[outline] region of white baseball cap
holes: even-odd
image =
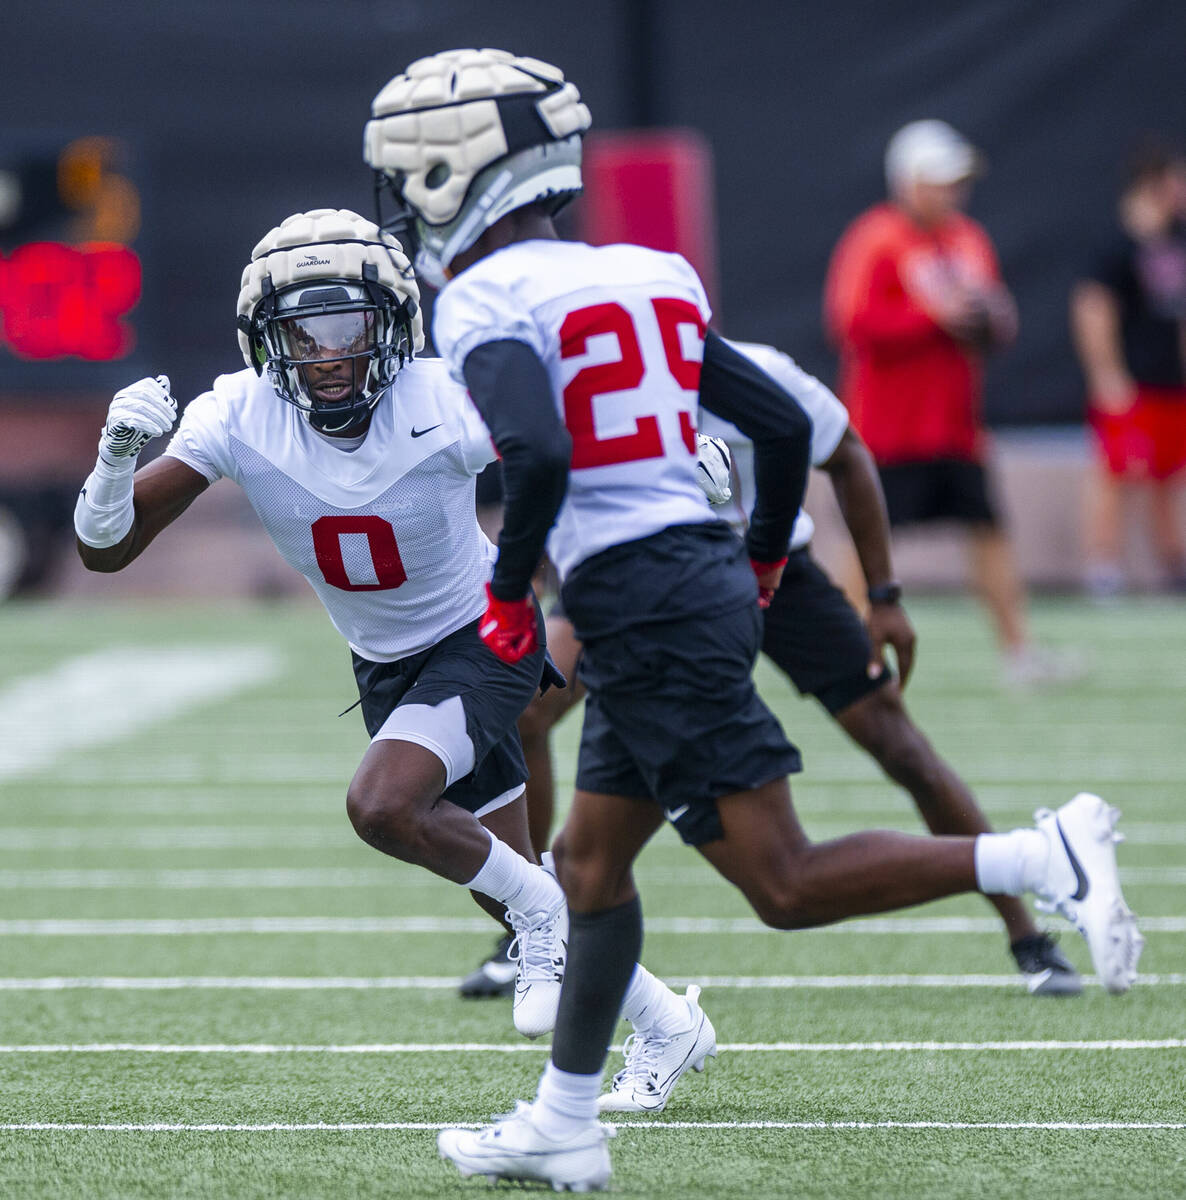
[[[978,150],[950,125],[936,118],[911,122],[897,131],[888,143],[885,158],[886,175],[891,191],[903,184],[915,181],[936,184],[948,184],[972,177],[983,169],[983,160]]]

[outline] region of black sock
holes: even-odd
[[[566,971],[552,1044],[552,1062],[558,1069],[577,1074],[599,1074],[603,1068],[625,994],[640,953],[642,941],[642,913],[638,896],[622,905],[590,914],[571,913]]]

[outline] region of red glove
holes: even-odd
[[[751,559],[750,564],[758,580],[759,590],[758,605],[761,610],[768,608],[781,581],[782,572],[789,560],[785,556],[778,561],[765,563]]]
[[[528,597],[513,601],[506,601],[495,598],[488,583],[486,589],[488,601],[486,610],[479,622],[478,636],[498,658],[507,663],[515,663],[534,652],[539,647],[535,607]]]

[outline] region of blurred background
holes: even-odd
[[[7,0],[7,55],[0,90],[0,593],[281,593],[304,587],[278,559],[230,486],[214,489],[185,519],[188,528],[116,578],[88,578],[73,559],[70,514],[112,391],[137,377],[167,371],[180,401],[202,392],[217,374],[242,368],[232,323],[240,273],[257,239],[290,212],[327,205],[373,213],[369,174],[361,159],[361,133],[372,96],[413,58],[455,45],[495,45],[558,63],[579,86],[594,115],[589,194],[571,211],[569,230],[602,241],[626,237],[685,250],[705,275],[723,332],[776,345],[833,384],[837,361],[821,321],[821,291],[830,254],[845,226],[884,195],[883,151],[892,132],[914,118],[941,117],[966,135],[988,159],[968,211],[989,230],[1020,311],[1020,337],[989,364],[986,393],[1001,495],[1027,582],[1051,588],[1077,588],[1082,572],[1081,498],[1090,451],[1084,424],[1084,382],[1068,335],[1068,296],[1077,277],[1114,224],[1126,159],[1141,138],[1186,138],[1186,8],[1177,0],[974,0],[956,5],[880,0],[788,4],[779,0],[558,0],[491,4],[483,0],[196,0],[183,6],[136,3],[81,5],[75,0]],[[942,534],[902,540],[899,565],[909,585],[951,586],[964,569]],[[1137,586],[1157,585],[1157,564],[1139,536],[1128,549]],[[823,495],[816,494],[821,558],[839,536]],[[659,143],[619,134],[661,130]]]

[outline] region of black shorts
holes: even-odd
[[[525,784],[528,774],[517,728],[517,719],[538,690],[545,667],[544,647],[514,664],[504,663],[479,640],[476,620],[449,635],[429,649],[393,663],[375,663],[352,654],[364,722],[372,739],[401,705],[434,706],[458,696],[464,711],[464,727],[473,751],[473,768],[446,788],[442,796],[470,812],[480,812],[496,799]]]
[[[807,547],[790,552],[780,586],[765,614],[762,651],[788,676],[800,694],[813,695],[832,716],[882,686],[894,676],[888,669],[872,680],[867,672],[873,649],[864,622],[842,592],[813,559]]]
[[[578,566],[563,588],[564,606],[584,647],[579,673],[588,690],[577,769],[577,787],[586,791],[651,799],[660,804],[684,841],[695,846],[724,836],[715,801],[723,796],[754,788],[802,768],[799,754],[756,693],[751,674],[761,639],[761,615],[756,604],[756,584],[742,545],[727,525],[675,526],[651,537],[612,548]]]
[[[948,459],[895,464],[878,467],[891,527],[932,521],[951,520],[970,525],[998,526],[999,520],[984,467],[978,462]]]

